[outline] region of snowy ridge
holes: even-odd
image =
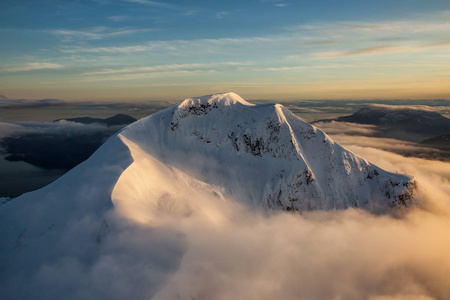
[[[333,142],[324,132],[301,120],[281,105],[254,105],[247,102],[233,92],[185,100],[179,105],[157,113],[130,126],[123,130],[120,135],[134,143],[157,160],[182,172],[204,183],[224,189],[224,194],[241,202],[266,208],[303,211],[319,209],[344,209],[348,207],[361,207],[377,214],[399,206],[410,206],[413,202],[413,195],[415,184],[412,178],[402,175],[392,174],[380,169]]]

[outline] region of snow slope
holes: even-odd
[[[26,299],[31,297],[51,299],[65,298],[69,292],[75,300],[101,297],[123,299],[131,293],[136,293],[135,287],[144,276],[123,279],[118,274],[122,268],[136,267],[144,273],[148,269],[139,267],[141,261],[152,261],[151,270],[161,270],[160,275],[147,282],[142,282],[142,295],[154,294],[173,270],[177,268],[184,248],[183,237],[161,239],[173,255],[160,253],[154,243],[147,244],[136,238],[136,232],[144,232],[143,236],[155,236],[153,229],[139,227],[143,224],[156,226],[170,220],[201,217],[210,220],[212,224],[220,224],[229,211],[240,205],[255,209],[275,209],[300,211],[341,209],[359,207],[374,213],[384,213],[393,208],[409,206],[414,203],[415,182],[410,177],[386,172],[338,145],[323,132],[298,118],[281,105],[252,105],[233,93],[226,93],[185,100],[179,104],[131,124],[112,137],[87,160],[47,187],[21,196],[0,206],[0,220],[2,235],[0,246],[0,288],[8,299]],[[124,285],[108,294],[109,289],[99,288],[98,294],[84,295],[80,286],[98,278],[103,273],[105,287],[115,283]],[[74,273],[74,278],[61,289],[48,287],[49,283],[58,282],[58,276],[67,269]],[[23,281],[35,285],[33,290],[20,288]],[[118,266],[113,270],[105,269],[106,265]],[[117,254],[110,256],[108,250]]]
[[[342,209],[349,207],[360,207],[376,213],[383,212],[392,207],[411,204],[414,184],[410,177],[386,172],[338,145],[323,132],[311,125],[302,121],[281,105],[252,105],[233,93],[227,93],[185,100],[180,104],[135,123],[123,130],[119,135],[128,146],[131,140],[135,146],[159,162],[181,172],[189,177],[219,188],[225,194],[243,203],[268,208],[279,208],[287,210]],[[122,181],[133,172],[127,170],[119,180],[115,188],[116,194],[122,185]],[[141,190],[142,183],[132,184],[133,180],[127,180],[127,186],[133,185],[133,190]],[[137,150],[131,150],[132,156]]]

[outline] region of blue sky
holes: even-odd
[[[249,99],[272,99],[279,100],[314,99],[450,98],[450,1],[352,1],[289,1],[265,0],[243,1],[153,1],[145,0],[15,1],[3,0],[0,5],[0,95],[11,98],[49,98],[113,100],[170,100],[225,91],[234,91]]]

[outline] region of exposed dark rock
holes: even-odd
[[[53,122],[55,122],[63,120],[85,124],[91,124],[96,123],[103,124],[108,126],[121,125],[127,125],[132,123],[136,121],[136,119],[128,115],[124,114],[117,114],[112,117],[111,117],[104,119],[99,118],[83,117],[74,118],[62,119],[58,119]]]

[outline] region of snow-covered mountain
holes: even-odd
[[[232,209],[232,202],[252,208],[275,209],[300,211],[342,209],[353,207],[362,208],[374,213],[383,213],[395,208],[414,204],[415,181],[407,176],[386,172],[338,145],[319,129],[301,120],[279,104],[251,105],[233,92],[183,100],[179,105],[164,110],[131,124],[112,137],[87,160],[47,187],[21,196],[0,206],[0,220],[2,231],[0,247],[0,287],[10,293],[20,293],[16,298],[27,298],[27,292],[14,285],[18,276],[24,278],[42,270],[42,266],[69,257],[75,257],[89,265],[97,256],[105,237],[119,227],[125,230],[121,220],[135,224],[156,224],[166,217],[181,219],[198,215],[206,216],[215,222],[220,220],[222,210]],[[4,274],[17,276],[11,279]]]
[[[341,209],[349,207],[360,207],[373,212],[385,211],[387,208],[410,204],[414,184],[409,177],[388,173],[349,152],[333,141],[323,132],[301,120],[281,105],[254,105],[247,102],[233,92],[185,100],[180,104],[133,124],[121,132],[120,136],[126,144],[131,142],[163,164],[172,166],[190,176],[208,184],[222,188],[224,193],[249,204],[271,208],[292,209],[302,211],[317,209]]]

